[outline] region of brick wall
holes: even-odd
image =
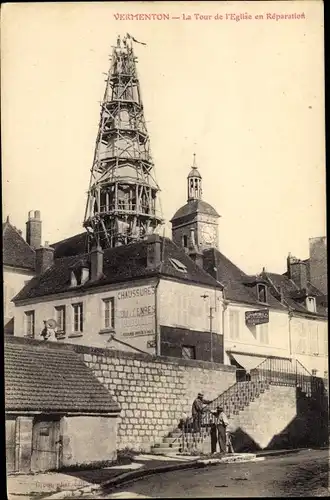
[[[191,415],[191,405],[198,392],[203,391],[206,399],[213,399],[236,382],[235,367],[200,361],[151,356],[137,353],[133,353],[81,346],[74,346],[74,349],[82,355],[85,362],[93,371],[97,378],[104,384],[119,403],[122,409],[118,429],[118,448],[131,447],[137,450],[149,451],[151,446],[162,441],[160,440],[176,427],[184,412]]]

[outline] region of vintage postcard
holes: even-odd
[[[112,498],[328,496],[329,464],[327,255],[325,191],[324,14],[322,1],[138,2],[80,2],[6,3],[2,5],[1,58],[4,333],[7,491],[9,498]]]

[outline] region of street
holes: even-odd
[[[264,461],[235,464],[223,464],[197,469],[158,474],[111,491],[99,494],[93,498],[156,498],[177,497],[182,498],[205,497],[289,497],[312,496],[329,496],[328,480],[329,476],[329,450],[307,450],[299,453],[280,457],[268,457]]]

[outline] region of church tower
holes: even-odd
[[[137,59],[133,51],[133,38],[129,34],[121,40],[119,36],[111,58],[112,63],[106,79],[106,86],[101,108],[99,125],[84,221],[84,225],[89,235],[89,250],[94,246],[103,248],[112,247],[137,241],[153,233],[162,222],[162,219],[158,205],[158,196],[159,188],[156,182],[147,129],[144,114],[139,81],[136,66]]]
[[[189,254],[193,247],[199,252],[209,248],[218,248],[218,221],[219,215],[214,208],[202,199],[202,177],[196,165],[196,156],[194,153],[193,164],[187,178],[187,203],[177,211],[171,220],[172,228],[172,240],[179,246],[183,246]]]

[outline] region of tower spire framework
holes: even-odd
[[[122,39],[118,37],[116,46],[112,49],[111,66],[107,75],[105,92],[101,106],[100,117],[84,220],[84,225],[89,235],[89,246],[99,246],[103,248],[112,247],[137,241],[153,233],[163,221],[159,206],[158,194],[160,190],[155,178],[153,161],[150,149],[150,143],[144,115],[139,81],[136,66],[137,59],[134,54],[132,37],[128,35]]]

